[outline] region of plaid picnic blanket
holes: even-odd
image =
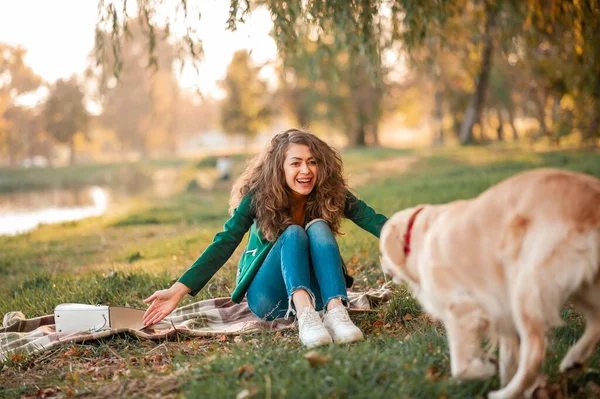
[[[54,314],[28,319],[20,311],[5,313],[2,329],[0,327],[0,361],[4,361],[13,353],[28,354],[42,351],[55,346],[67,343],[87,341],[107,337],[118,333],[127,332],[142,338],[153,339],[160,339],[176,334],[191,336],[239,335],[261,331],[277,331],[294,328],[294,318],[287,319],[282,318],[271,321],[261,319],[252,314],[245,300],[238,304],[232,302],[229,297],[204,300],[181,307],[175,310],[165,319],[166,323],[138,330],[125,328],[104,330],[96,332],[56,332],[55,327]],[[348,292],[350,312],[371,310],[390,299],[393,293],[388,284],[365,292]]]

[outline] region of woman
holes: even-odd
[[[150,305],[144,316],[145,326],[157,323],[173,311],[185,294],[196,295],[231,256],[249,229],[250,233],[247,248],[240,260],[232,301],[239,302],[246,296],[250,310],[259,317],[268,320],[295,314],[298,320],[300,341],[308,348],[332,343],[347,343],[363,339],[363,334],[351,321],[347,312],[347,287],[351,286],[353,279],[348,275],[335,238],[339,231],[342,217],[349,218],[362,228],[378,237],[387,217],[377,213],[349,191],[343,177],[342,162],[339,153],[313,134],[295,129],[290,129],[273,137],[266,149],[249,165],[233,187],[230,202],[231,217],[204,252],[170,289],[157,291],[144,301]],[[326,309],[323,321],[316,311]]]

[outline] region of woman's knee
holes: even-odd
[[[311,242],[317,241],[318,242],[327,241],[331,242],[335,242],[335,238],[331,229],[329,225],[325,220],[321,219],[317,219],[309,224],[306,229],[306,232]]]
[[[307,234],[303,227],[302,227],[298,225],[289,225],[284,231],[281,236],[282,239],[289,240],[289,239],[296,240],[306,240],[308,239]]]

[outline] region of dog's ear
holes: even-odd
[[[405,266],[404,242],[405,238],[404,236],[406,229],[410,213],[409,209],[395,213],[387,222],[382,229],[380,236],[380,250],[382,254],[381,265],[384,271],[392,277],[395,283],[400,283],[398,280],[406,278],[406,274],[403,270]]]

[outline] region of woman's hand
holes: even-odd
[[[191,291],[187,286],[177,281],[171,288],[157,291],[145,300],[144,303],[152,303],[146,311],[143,318],[143,322],[146,326],[158,323],[168,315],[175,309],[182,298]]]

